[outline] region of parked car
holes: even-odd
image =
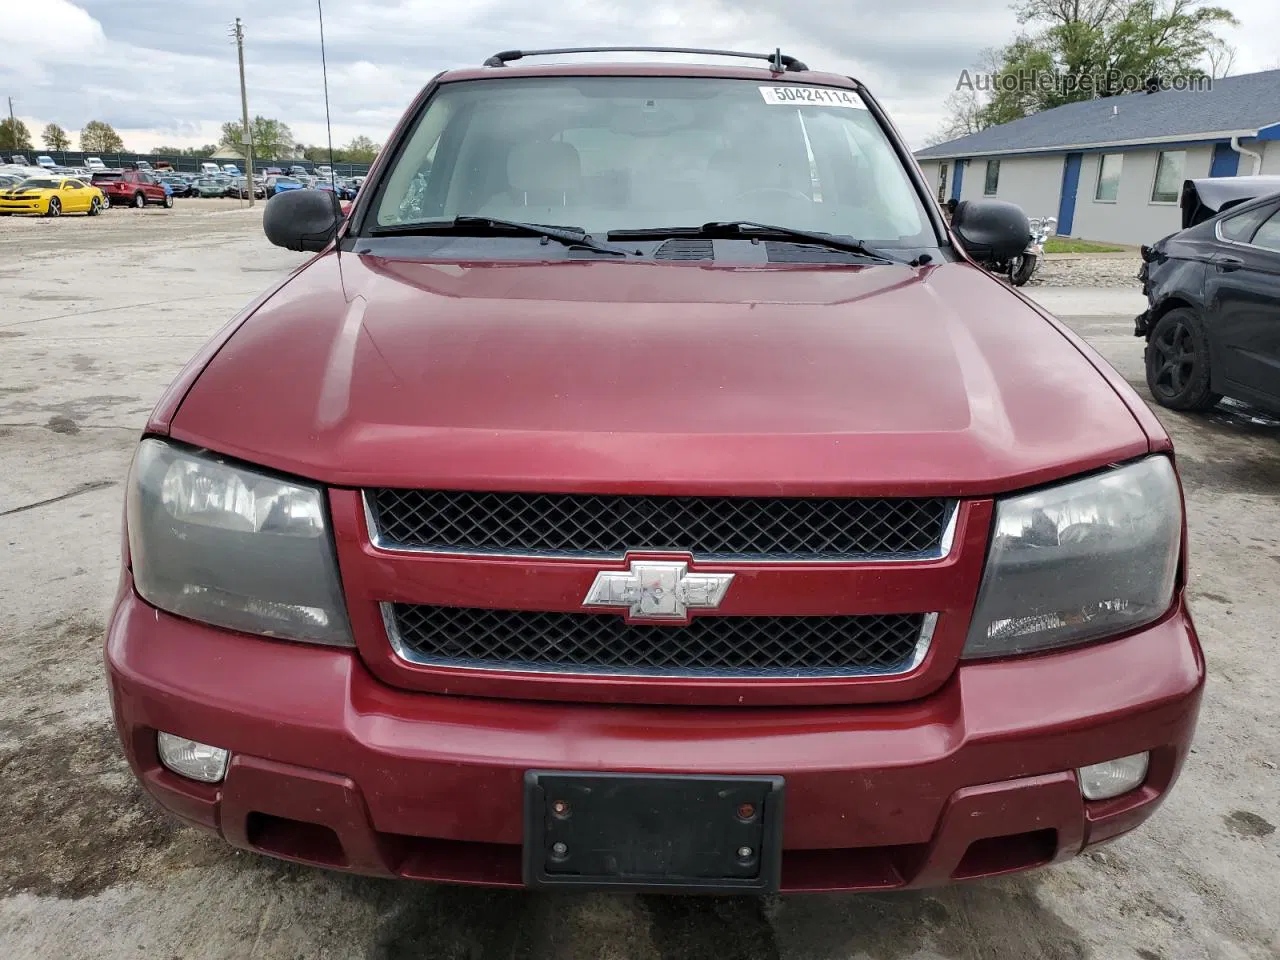
[[[94,186],[74,178],[60,178],[41,176],[26,179],[15,185],[0,190],[0,216],[23,214],[57,217],[64,213],[84,213],[90,216],[97,216],[105,206],[105,200],[101,191]]]
[[[1149,306],[1136,320],[1135,335],[1144,339],[1146,382],[1155,400],[1168,409],[1191,411],[1213,408],[1225,395],[1280,415],[1280,177],[1269,177],[1249,185],[1189,180],[1184,186],[1181,204],[1187,228],[1142,249],[1143,262],[1139,274]],[[1253,200],[1241,195],[1269,191]]]
[[[222,165],[221,170],[222,173],[233,178],[241,176],[241,172],[237,165],[232,163],[227,163]]]
[[[106,165],[99,157],[86,157],[84,165],[89,171],[94,172],[103,171],[107,169]]]
[[[206,176],[215,176],[220,175],[222,171],[218,164],[210,161],[200,162],[200,172]]]
[[[191,181],[183,177],[174,175],[168,175],[158,177],[161,184],[167,187],[173,197],[186,197],[190,195],[192,191]]]
[[[269,166],[261,171],[262,177],[278,176],[283,175],[284,171],[279,167],[273,166]]]
[[[216,179],[209,177],[202,177],[193,183],[193,189],[194,195],[202,198],[219,197],[225,196],[226,192],[226,184]]]
[[[41,167],[47,170],[52,170],[58,166],[53,160],[51,156],[45,155],[40,155],[36,157],[36,164]]]
[[[294,178],[285,176],[272,176],[267,178],[265,184],[265,188],[267,196],[273,196],[278,193],[302,189],[304,188],[302,182]]]
[[[24,154],[12,154],[10,159],[13,164],[24,166],[30,165]]]
[[[243,176],[233,180],[226,188],[225,196],[247,199],[249,195],[248,178]],[[255,198],[265,198],[266,194],[263,185],[255,180],[253,187],[253,194]]]
[[[26,178],[21,176],[5,174],[0,174],[0,191],[15,186]]]
[[[170,209],[173,205],[173,197],[152,174],[141,170],[96,171],[92,176],[92,183],[102,190],[111,206],[130,206],[142,208],[149,204],[158,204]]]
[[[772,53],[761,66],[527,64],[519,52],[435,77],[412,104],[348,216],[327,190],[280,192],[264,206],[269,241],[313,256],[219,332],[165,393],[146,424],[127,483],[125,550],[104,652],[114,719],[133,774],[161,806],[243,848],[308,864],[376,875],[511,886],[751,893],[920,887],[1023,870],[1067,859],[1141,825],[1169,794],[1191,749],[1206,671],[1188,603],[1182,496],[1170,438],[1134,388],[1058,321],[977,265],[1025,250],[1027,216],[1008,202],[972,200],[948,227],[906,144],[863,83]]]
[[[305,166],[295,164],[290,166],[287,171],[287,174],[292,177],[299,178],[304,177],[309,175],[309,172]]]

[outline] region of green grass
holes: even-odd
[[[1046,254],[1065,253],[1083,254],[1088,253],[1105,253],[1122,252],[1127,249],[1122,246],[1061,237],[1051,237],[1046,241],[1045,250]]]

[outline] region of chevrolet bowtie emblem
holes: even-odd
[[[631,618],[687,620],[689,609],[711,609],[719,607],[735,575],[724,573],[689,573],[685,562],[635,561],[627,572],[602,572],[597,575],[583,602],[584,606],[626,607]]]

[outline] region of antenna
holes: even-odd
[[[333,147],[328,90],[327,85],[327,65],[325,53],[322,0],[317,0],[317,5],[319,17],[320,37],[320,45],[322,61],[323,88],[324,92],[329,161],[331,184],[335,198],[337,197],[336,186],[336,174]]]

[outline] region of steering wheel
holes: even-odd
[[[788,198],[802,201],[806,203],[811,203],[813,198],[796,189],[782,187],[766,186],[747,189],[734,196],[733,200],[742,200],[753,196],[768,195],[780,195]]]

